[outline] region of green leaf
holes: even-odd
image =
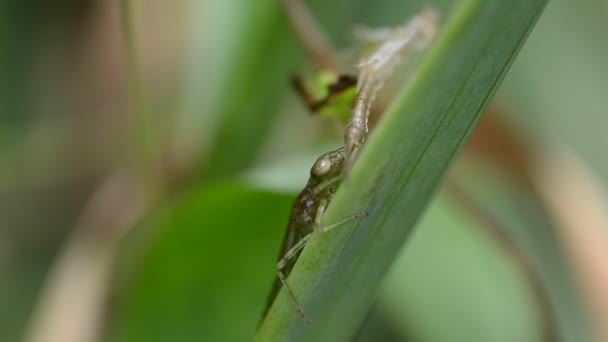
[[[525,136],[563,142],[582,155],[604,181],[608,184],[608,155],[606,149],[605,129],[608,125],[608,116],[605,111],[608,106],[608,70],[605,66],[608,59],[608,46],[605,42],[608,35],[608,14],[606,2],[591,0],[581,1],[552,1],[545,12],[501,89],[499,96],[502,102],[508,105],[509,121],[525,132]],[[548,50],[551,57],[547,58]]]
[[[565,256],[551,219],[547,215],[546,208],[534,192],[521,183],[516,181],[501,169],[467,159],[466,167],[461,168],[457,175],[476,202],[481,203],[501,225],[501,226],[525,254],[530,264],[536,271],[549,302],[544,315],[551,328],[561,341],[590,341],[589,318],[585,309],[573,275],[570,271],[570,264]]]
[[[324,218],[325,223],[331,223],[358,212],[367,211],[369,216],[321,236],[315,236],[304,250],[289,279],[302,305],[314,321],[307,325],[298,315],[284,291],[279,295],[255,338],[259,341],[274,341],[278,340],[303,341],[319,340],[342,341],[352,337],[371,306],[380,282],[438,186],[448,167],[472,130],[546,4],[546,0],[468,0],[460,3],[445,26],[436,44],[428,54],[407,88],[388,111],[364,148],[348,179],[339,190]]]
[[[447,191],[443,191],[433,201],[394,264],[382,287],[378,308],[399,332],[415,341],[485,342],[514,341],[549,341],[543,335],[543,317],[539,314],[528,284],[517,266],[504,251],[496,247],[496,243],[475,216],[467,215],[458,204],[451,200]]]
[[[168,206],[160,219],[155,220],[156,234],[143,248],[134,248],[133,240],[125,244],[138,260],[137,274],[129,277],[126,288],[118,292],[118,305],[113,316],[110,341],[197,341],[201,339],[211,341],[242,341],[251,339],[261,318],[269,289],[276,274],[275,264],[286,220],[293,196],[268,192],[237,183],[207,184],[204,189],[187,194]],[[127,258],[122,257],[120,261],[123,268]]]
[[[289,89],[287,75],[302,58],[297,54],[296,41],[291,30],[284,30],[286,23],[275,0],[254,1],[240,1],[240,8],[235,5],[234,16],[241,17],[244,22],[239,25],[240,30],[234,30],[226,41],[232,44],[239,44],[230,50],[229,63],[221,62],[229,65],[223,74],[218,75],[216,84],[210,84],[208,91],[214,96],[208,100],[219,103],[206,109],[205,115],[217,116],[217,123],[215,129],[207,133],[213,135],[213,140],[203,174],[209,178],[225,177],[238,172],[249,166],[257,157],[279,112],[277,108]],[[216,74],[212,67],[210,72]],[[232,21],[232,17],[225,19]]]

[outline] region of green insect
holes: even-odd
[[[311,112],[320,116],[337,118],[346,123],[356,95],[357,76],[352,71],[348,71],[339,64],[336,58],[337,54],[334,48],[306,6],[299,0],[278,0],[292,27],[308,54],[311,61],[317,70],[315,76],[304,79],[298,76],[292,76],[292,85]]]

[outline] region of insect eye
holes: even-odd
[[[331,169],[331,162],[329,159],[324,157],[317,160],[311,170],[311,174],[312,176],[321,177],[327,174]]]

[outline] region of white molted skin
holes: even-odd
[[[360,59],[356,66],[360,73],[357,88],[357,96],[346,127],[344,136],[347,164],[351,165],[358,150],[366,140],[368,129],[368,119],[370,111],[378,93],[382,88],[386,80],[391,76],[395,69],[404,59],[412,47],[423,48],[430,44],[437,31],[438,13],[431,9],[426,9],[402,26],[389,30],[385,28],[376,30],[369,30],[360,33],[375,40],[382,38],[379,46],[370,54]]]

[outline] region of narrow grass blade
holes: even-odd
[[[474,127],[546,4],[547,0],[465,0],[458,5],[446,24],[435,46],[428,54],[407,88],[390,109],[365,146],[346,183],[341,187],[324,219],[325,223],[335,222],[353,213],[368,211],[368,217],[321,236],[315,236],[303,252],[289,279],[301,303],[314,322],[308,325],[300,319],[284,292],[279,295],[256,336],[257,341],[308,341],[317,340],[340,341],[348,339],[354,335],[373,302],[378,286],[439,184],[446,171]]]

